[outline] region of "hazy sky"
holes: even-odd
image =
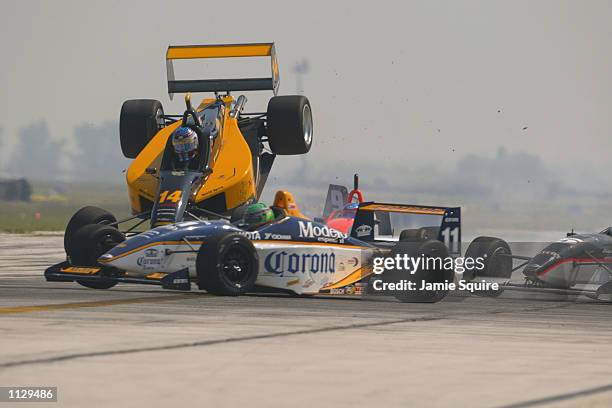
[[[5,2],[0,17],[0,46],[2,51],[0,121],[6,139],[14,138],[18,129],[34,121],[46,120],[54,138],[71,137],[75,125],[117,120],[122,101],[132,98],[160,98],[169,114],[182,109],[180,98],[170,103],[166,91],[164,55],[167,44],[256,42],[276,41],[281,72],[281,94],[296,93],[295,64],[306,58],[311,69],[304,79],[304,89],[312,104],[315,118],[315,145],[304,161],[280,158],[277,169],[294,169],[300,166],[331,166],[338,161],[359,171],[372,162],[405,168],[432,165],[448,170],[469,153],[495,157],[498,147],[538,154],[547,166],[608,171],[612,140],[612,1],[407,1],[403,2],[261,1],[24,1]],[[255,103],[251,110],[266,108]]]

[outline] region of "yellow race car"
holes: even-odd
[[[185,93],[186,111],[181,115],[166,115],[160,101],[147,99],[129,100],[122,105],[120,117],[120,138],[123,155],[133,160],[126,175],[132,212],[140,218],[150,219],[153,227],[213,213],[227,215],[243,205],[258,201],[276,155],[295,155],[307,153],[311,147],[313,136],[312,112],[308,99],[301,95],[277,96],[279,72],[273,43],[250,44],[169,46],[166,55],[169,94]],[[264,78],[176,80],[174,76],[173,60],[233,58],[269,57],[271,61],[271,76]],[[248,98],[240,94],[236,99],[231,92],[273,90],[265,112],[249,113],[243,111]],[[191,92],[214,92],[214,97],[205,98],[195,108],[191,103]],[[186,152],[195,141],[196,145],[193,151]]]

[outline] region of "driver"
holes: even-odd
[[[250,230],[257,228],[274,221],[275,217],[273,210],[269,207],[262,203],[250,204],[246,209],[244,213],[243,220],[245,227]]]
[[[186,126],[181,126],[172,134],[172,145],[177,157],[180,162],[187,162],[196,157],[198,152],[199,140],[196,131]]]

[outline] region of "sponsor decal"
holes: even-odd
[[[355,287],[353,285],[349,285],[345,287],[345,294],[347,295],[351,295],[355,294]]]
[[[151,238],[161,234],[161,232],[156,230],[148,230],[150,231],[146,231],[138,235],[141,237],[150,238]]]
[[[275,234],[266,232],[265,234],[264,232],[264,239],[269,240],[292,240],[292,237],[289,235],[279,234]]]
[[[315,284],[315,281],[312,279],[307,279],[302,286],[304,288],[308,288],[314,284]]]
[[[368,225],[364,224],[362,224],[355,229],[357,237],[360,237],[367,236],[371,235],[372,229],[372,227]]]
[[[137,258],[137,265],[141,267],[141,268],[145,270],[150,269],[156,269],[156,268],[161,266],[162,264],[162,259],[160,258],[151,258],[146,256],[142,256]]]
[[[145,257],[151,258],[155,258],[158,257],[159,253],[160,253],[159,250],[158,250],[154,248],[150,248],[145,250]]]
[[[576,244],[583,242],[583,240],[578,238],[563,238],[558,241],[559,243]]]
[[[344,295],[345,291],[344,288],[332,288],[334,289],[330,289],[330,294],[333,295]]]
[[[344,272],[347,268],[350,270],[354,269],[358,264],[359,266],[359,260],[360,259],[355,256],[354,256],[347,259],[343,259],[342,261],[338,262],[337,269],[340,272]]]
[[[79,274],[94,274],[98,273],[101,269],[101,268],[76,267],[66,267],[60,269],[60,272],[74,273]]]
[[[261,234],[257,231],[240,231],[239,234],[240,234],[251,240],[261,240]]]
[[[309,221],[298,221],[299,227],[299,236],[303,238],[309,238],[316,239],[323,242],[338,242],[342,243],[347,237],[347,235],[341,232],[327,226],[315,224]]]
[[[335,266],[335,255],[333,252],[313,253],[298,253],[283,251],[272,251],[266,257],[264,261],[264,267],[267,272],[281,275],[286,272],[289,273],[334,273],[336,269]]]
[[[337,263],[337,270],[342,272],[346,270],[347,268],[351,270],[355,268],[359,263],[359,259],[356,257],[350,257],[352,258],[345,259]]]

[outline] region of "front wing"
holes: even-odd
[[[98,266],[93,267],[89,266],[73,266],[67,261],[65,261],[54,265],[46,269],[44,274],[46,281],[57,282],[72,282],[79,281],[129,283],[155,285],[160,286],[165,289],[182,290],[186,291],[190,290],[189,273],[187,269],[180,270],[172,273],[152,273],[143,277],[132,277],[127,273],[112,267]]]

